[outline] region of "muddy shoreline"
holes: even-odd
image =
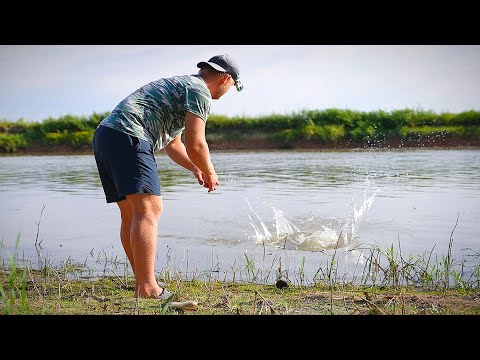
[[[326,144],[313,141],[305,141],[287,145],[265,139],[256,139],[251,141],[245,140],[222,140],[208,141],[209,146],[211,151],[225,151],[286,150],[340,150],[357,149],[410,148],[457,148],[480,147],[480,138],[468,139],[457,138],[441,139],[436,138],[434,139],[423,139],[415,141],[407,141],[400,139],[393,139],[370,144],[355,143],[350,141],[341,141],[334,144]],[[74,148],[64,145],[48,146],[38,145],[34,145],[26,148],[17,150],[15,153],[3,153],[3,155],[78,155],[93,154],[91,146],[86,146]]]

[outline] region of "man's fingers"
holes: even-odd
[[[209,187],[209,192],[214,191],[216,190],[219,185],[219,183],[217,180],[213,185]]]
[[[208,192],[211,192],[216,190],[219,185],[219,182],[216,176],[206,176],[204,179],[203,186],[208,189]]]

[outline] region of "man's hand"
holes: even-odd
[[[208,192],[210,192],[215,191],[220,184],[219,185],[218,177],[216,173],[214,173],[210,175],[205,175],[204,173],[204,182],[203,186],[207,188],[208,188]]]
[[[208,192],[212,192],[212,191],[216,190],[219,185],[218,177],[216,173],[211,174],[213,175],[207,175],[205,174],[198,168],[193,171],[194,176],[196,177],[199,184],[205,186],[203,187],[208,188]]]

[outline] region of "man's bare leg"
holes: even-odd
[[[158,284],[155,278],[154,270],[157,241],[157,234],[158,222],[163,210],[162,198],[160,196],[147,194],[135,194],[126,196],[130,209],[122,202],[118,203],[122,214],[122,224],[121,235],[124,248],[134,270],[135,278],[135,294],[141,297],[154,298],[161,294],[163,290]],[[130,220],[130,229],[129,236],[127,233],[129,218]],[[129,217],[129,209],[132,213]],[[125,217],[126,224],[123,223]]]
[[[131,204],[125,199],[116,203],[119,206],[121,214],[121,221],[120,236],[123,247],[128,259],[132,269],[132,270],[135,275],[135,266],[133,254],[130,242],[130,237],[132,217],[133,216]]]

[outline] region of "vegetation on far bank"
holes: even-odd
[[[279,149],[298,148],[345,147],[420,146],[431,146],[480,145],[480,112],[472,110],[459,113],[437,113],[425,110],[403,109],[388,112],[382,110],[367,112],[331,108],[323,110],[304,110],[288,114],[274,114],[258,117],[210,115],[207,124],[207,140],[213,149],[275,148]],[[6,153],[46,151],[90,151],[94,131],[100,122],[109,112],[82,116],[67,115],[57,118],[47,118],[40,122],[28,122],[21,119],[15,122],[0,120],[0,153]]]

